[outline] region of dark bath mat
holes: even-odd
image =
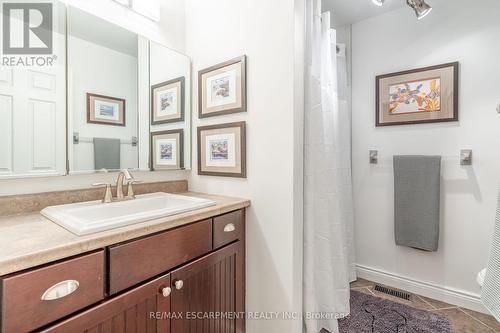
[[[350,300],[351,312],[350,316],[339,321],[339,329],[340,333],[451,333],[451,323],[445,318],[428,311],[416,309],[409,306],[351,290],[351,296]]]

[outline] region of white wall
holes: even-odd
[[[430,15],[421,21],[417,21],[412,10],[405,8],[354,24],[352,28],[353,48],[353,165],[357,264],[426,284],[438,290],[456,292],[465,295],[477,296],[480,290],[475,281],[476,273],[486,265],[489,246],[493,230],[500,165],[500,137],[499,133],[500,117],[494,109],[500,100],[500,45],[500,21],[498,17],[500,2],[493,0],[470,1],[456,0],[452,1],[431,1],[434,9]],[[375,75],[444,63],[452,61],[460,61],[460,122],[375,128]],[[395,246],[393,228],[393,183],[392,156],[398,154],[435,154],[443,156],[441,236],[438,253],[428,253],[408,248]],[[474,158],[473,167],[460,167],[458,157],[459,151],[464,148],[473,149]],[[381,160],[378,165],[369,165],[368,160],[368,149],[378,149]]]
[[[301,91],[299,86],[294,85],[295,56],[294,15],[300,16],[300,12],[294,13],[294,2],[289,0],[186,0],[186,51],[193,59],[193,81],[199,70],[244,54],[248,55],[248,112],[203,119],[193,119],[193,173],[190,179],[190,190],[244,197],[251,199],[252,205],[248,211],[247,230],[247,311],[300,311],[302,274],[301,267],[301,195],[296,196],[302,184],[300,171],[302,166],[300,137],[301,119],[295,114],[299,109],[293,105],[303,103],[300,94],[294,94],[294,89]],[[196,149],[196,128],[201,125],[225,123],[243,120],[247,122],[247,161],[248,179],[239,179],[196,175],[197,164]],[[301,332],[301,321],[279,320],[248,320],[248,333]],[[193,114],[197,115],[197,84],[193,88]]]

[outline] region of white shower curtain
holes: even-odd
[[[335,48],[336,40],[335,31],[330,28],[330,13],[321,14],[321,0],[307,0],[306,97],[305,115],[304,230],[304,308],[307,333],[318,333],[323,328],[333,333],[338,332],[336,315],[347,315],[349,311],[349,282],[355,278],[353,259],[353,217],[352,210],[350,122],[349,109],[345,100],[339,104],[337,89],[337,64]]]

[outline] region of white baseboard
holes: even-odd
[[[432,284],[412,279],[408,277],[400,276],[396,274],[370,267],[361,265],[356,265],[356,269],[358,277],[388,286],[404,290],[413,293],[458,306],[468,309],[484,313],[489,313],[480,300],[480,295],[452,288]]]

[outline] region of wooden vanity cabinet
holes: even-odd
[[[170,295],[163,294],[163,289],[170,285],[170,275],[166,275],[161,277],[116,297],[42,331],[46,333],[126,333],[139,332],[152,333],[159,332],[170,333],[170,322],[168,319],[162,320],[157,320],[150,314],[161,313],[170,313]]]
[[[41,332],[48,333],[134,333],[138,332],[151,333],[240,333],[244,332],[244,277],[243,242],[238,241],[182,267],[167,275],[135,288]],[[165,289],[170,286],[169,292]]]
[[[212,218],[183,227],[114,246],[109,247],[109,293],[114,294],[143,281],[151,277],[155,276],[212,251]]]
[[[75,259],[60,262],[27,272],[1,277],[2,313],[0,322],[3,333],[20,333],[31,331],[53,333],[130,333],[134,332],[191,333],[245,333],[244,307],[245,301],[245,241],[244,237],[245,215],[243,209],[113,246],[90,255],[85,254]],[[38,281],[29,281],[30,276],[36,277],[43,273],[52,272],[51,281],[75,279],[86,282],[72,294],[53,301],[43,302],[42,306],[32,306],[32,299],[39,299],[38,291],[25,298],[19,298],[5,290],[21,290],[24,285],[36,285]],[[88,276],[99,277],[97,289],[102,288],[92,304],[82,302],[82,297],[95,289],[82,288],[90,284],[85,281],[94,281]],[[81,270],[73,265],[93,259],[102,270],[95,273]],[[8,308],[27,311],[13,314]],[[51,311],[56,309],[66,309],[65,312]],[[39,316],[40,311],[47,315]],[[72,315],[68,309],[73,309]]]
[[[213,219],[213,248],[216,249],[228,244],[237,240],[244,240],[245,234],[245,221],[244,210],[237,211],[215,217]]]
[[[104,250],[95,252],[23,272],[6,276],[0,278],[1,310],[2,314],[0,320],[2,333],[16,333],[27,332],[55,321],[74,312],[100,301],[105,298],[105,259]]]
[[[244,266],[242,242],[237,242],[176,270],[171,273],[173,289],[171,301],[171,312],[181,315],[172,319],[171,328],[173,333],[195,333],[199,332],[214,333],[227,333],[244,332]]]

